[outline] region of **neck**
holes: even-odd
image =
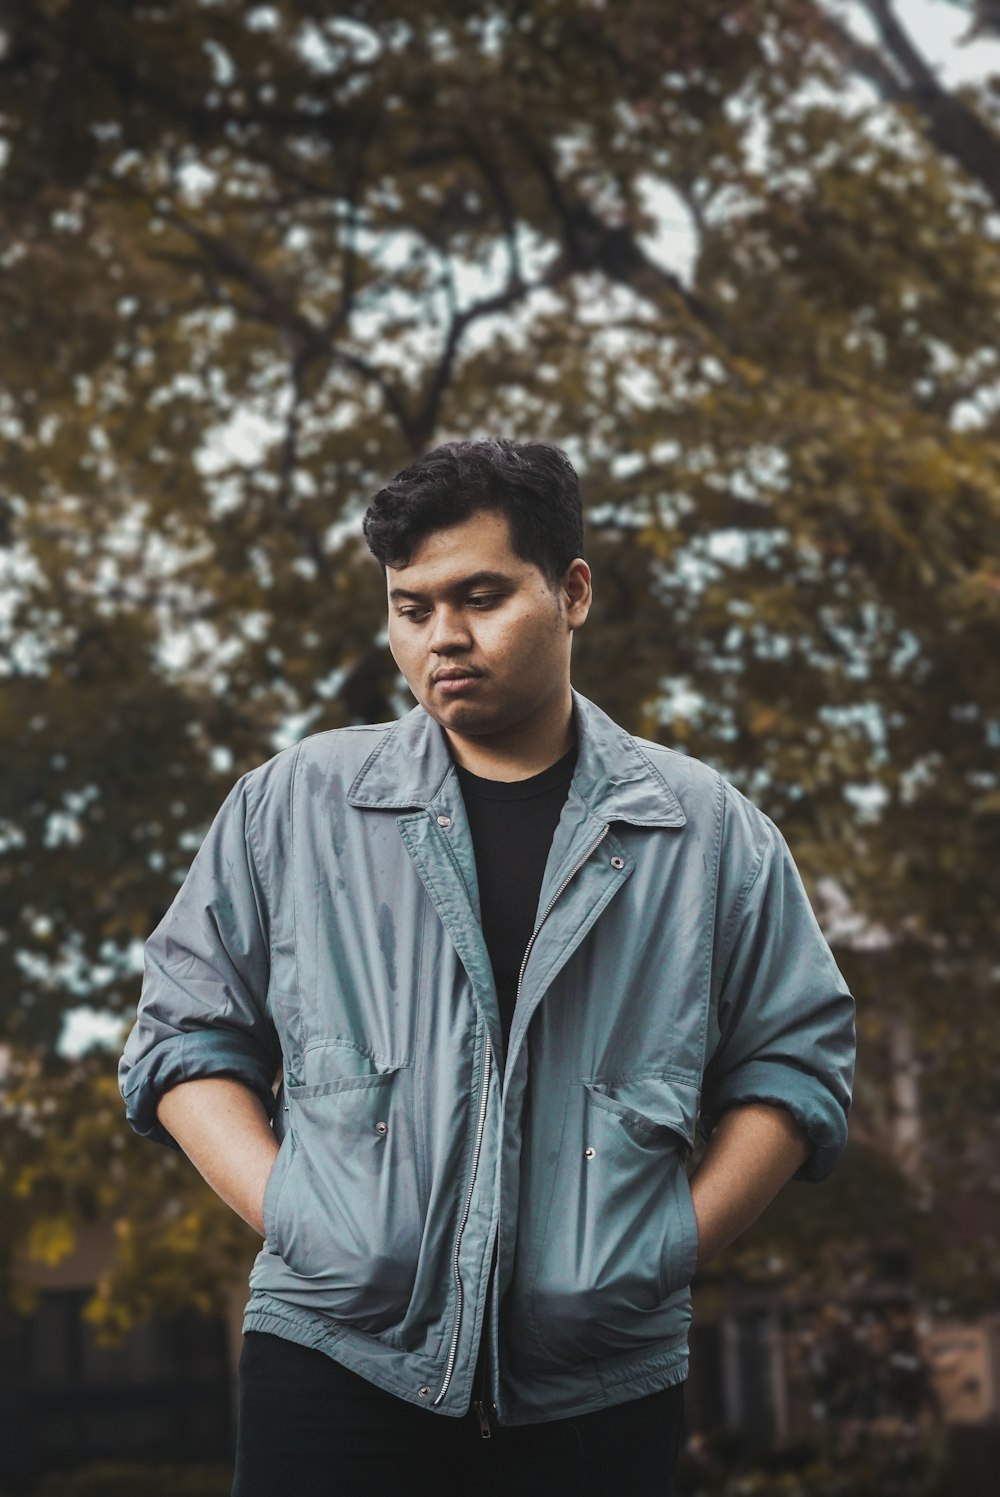
[[[476,775],[503,782],[515,782],[540,773],[566,755],[577,741],[571,695],[567,686],[565,696],[536,721],[523,721],[496,735],[469,737],[451,730],[445,730],[452,756],[459,765]]]

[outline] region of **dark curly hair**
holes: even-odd
[[[363,530],[369,548],[384,568],[405,566],[424,537],[434,531],[457,524],[484,510],[507,515],[514,552],[522,559],[536,565],[554,588],[573,559],[583,556],[583,516],[578,475],[560,447],[541,441],[520,442],[503,437],[478,441],[452,441],[440,445],[403,470],[373,496],[363,520]]]

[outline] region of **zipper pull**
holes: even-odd
[[[479,1423],[481,1435],[483,1439],[487,1439],[491,1438],[491,1426],[482,1401],[476,1400],[473,1404]]]

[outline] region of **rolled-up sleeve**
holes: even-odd
[[[831,1173],[845,1147],[855,1059],[854,1002],[821,930],[785,840],[768,817],[757,811],[753,818],[756,844],[748,871],[724,917],[717,959],[719,976],[717,1044],[706,1068],[700,1127],[707,1138],[723,1112],[732,1106],[754,1102],[784,1106],[802,1125],[812,1149],[794,1178],[818,1182]],[[737,812],[737,819],[747,824],[746,814]]]
[[[230,1075],[249,1085],[271,1112],[273,1079],[280,1063],[280,1047],[266,1008],[270,967],[267,901],[248,838],[248,774],[236,782],[218,813],[169,909],[145,944],[143,982],[136,1021],[119,1062],[118,1077],[129,1123],[138,1134],[177,1147],[156,1118],[160,1096],[180,1082],[215,1075]]]

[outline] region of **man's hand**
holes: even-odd
[[[699,1231],[698,1265],[699,1269],[748,1227],[809,1156],[809,1147],[804,1130],[786,1108],[754,1103],[731,1108],[723,1114],[715,1128],[704,1155],[691,1178],[691,1190]]]
[[[279,1149],[261,1100],[243,1083],[227,1076],[214,1076],[183,1082],[162,1096],[156,1115],[218,1196],[263,1237],[262,1205],[265,1187]]]

